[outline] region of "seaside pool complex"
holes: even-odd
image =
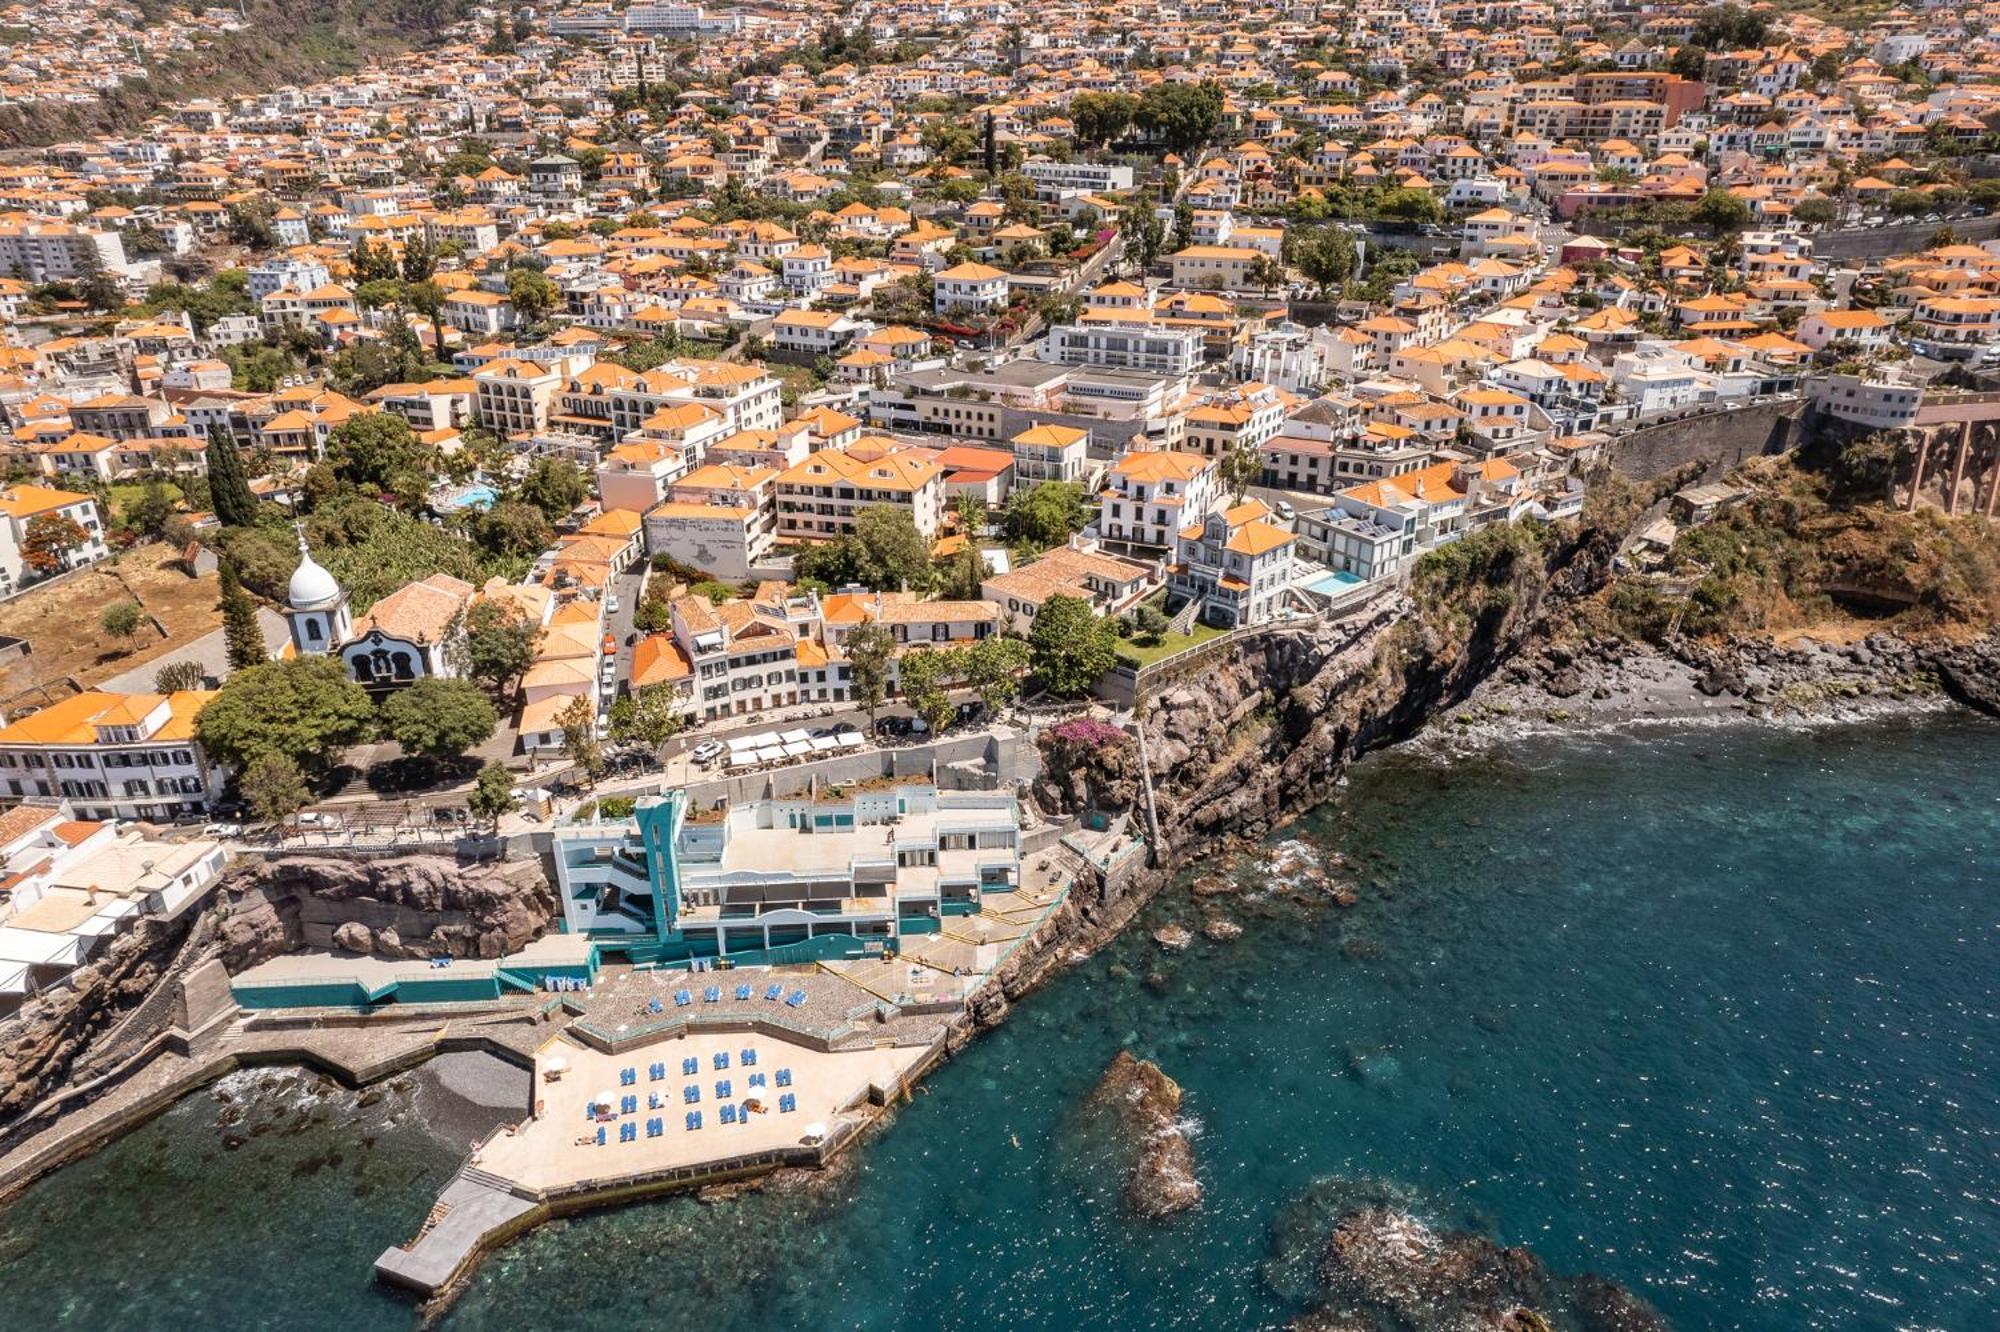
[[[934,934],[944,917],[976,915],[983,894],[1011,892],[1020,882],[1021,847],[1017,798],[1009,791],[945,791],[928,781],[878,780],[696,811],[679,790],[640,802],[629,818],[562,826],[553,833],[553,855],[566,927],[640,963],[724,956],[744,961],[800,961],[880,952],[905,936]]]

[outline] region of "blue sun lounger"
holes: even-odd
[[[663,1081],[666,1076],[666,1067],[664,1062],[655,1062],[649,1066],[649,1081]]]
[[[686,1113],[685,1120],[686,1129],[691,1131],[698,1130],[702,1127],[702,1114],[698,1110]]]
[[[713,1068],[717,1070],[727,1069],[730,1065],[730,1057],[727,1051],[717,1051],[713,1057]]]
[[[731,1081],[726,1079],[716,1081],[715,1093],[719,1101],[731,1097]]]
[[[719,1110],[719,1121],[724,1124],[736,1123],[737,1115],[736,1107],[732,1104],[723,1104]]]
[[[618,1142],[623,1143],[636,1141],[638,1124],[628,1121],[619,1125],[619,1133]]]
[[[735,998],[740,1001],[752,999],[753,990],[752,986],[746,983],[737,985],[735,992]]]
[[[760,1072],[749,1075],[748,1084],[751,1088],[758,1088],[766,1086],[766,1075]]]
[[[778,1001],[783,997],[784,989],[782,983],[774,983],[767,987],[764,993],[765,1001]]]
[[[693,1001],[692,995],[686,988],[675,992],[673,998],[676,1006],[689,1006]]]
[[[663,1136],[663,1121],[659,1118],[652,1118],[646,1122],[646,1137],[651,1138],[657,1138]]]
[[[785,1000],[787,1005],[795,1008],[803,1005],[807,999],[807,991],[800,989],[791,993]]]
[[[719,986],[710,985],[704,989],[703,996],[704,1003],[714,1003],[719,1001],[721,997],[721,990]]]
[[[776,1071],[775,1078],[775,1085],[781,1088],[792,1086],[792,1076],[790,1068],[781,1068]]]
[[[695,1057],[685,1057],[683,1061],[683,1074],[692,1076],[699,1072],[699,1060]]]
[[[647,1008],[649,1013],[658,1014],[664,1012],[664,1006],[657,996],[649,997]]]
[[[619,1077],[619,1083],[621,1087],[635,1085],[637,1080],[637,1072],[635,1067],[627,1067],[620,1070]]]
[[[700,1093],[699,1086],[695,1084],[688,1084],[684,1089],[683,1095],[684,1103],[692,1104],[700,1102]]]
[[[778,1099],[778,1109],[780,1113],[790,1113],[796,1111],[796,1101],[795,1094],[787,1092],[780,1095]]]

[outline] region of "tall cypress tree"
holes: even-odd
[[[226,526],[246,526],[254,523],[257,503],[249,488],[240,452],[232,435],[221,426],[211,426],[205,452],[212,507],[219,521]]]
[[[263,664],[269,660],[254,601],[242,586],[232,567],[225,563],[220,568],[221,595],[220,608],[222,614],[227,656],[231,670],[236,671]]]

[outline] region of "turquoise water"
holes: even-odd
[[[1713,731],[1652,740],[1526,742],[1481,758],[1388,755],[1363,764],[1343,798],[1291,830],[1307,852],[1339,847],[1357,863],[1361,902],[1348,912],[1285,887],[1268,863],[1235,867],[1254,895],[1204,904],[1174,893],[1144,923],[1228,914],[1246,934],[1169,957],[1138,931],[1028,999],[1005,1026],[939,1072],[892,1126],[821,1183],[709,1206],[683,1198],[547,1226],[489,1260],[446,1326],[755,1329],[1281,1328],[1311,1295],[1306,1262],[1341,1200],[1390,1197],[1429,1220],[1528,1245],[1559,1273],[1597,1272],[1632,1287],[1684,1329],[1988,1329],[2000,1304],[2000,873],[2000,727],[1953,720],[1805,733]],[[407,1328],[411,1311],[367,1279],[376,1251],[411,1234],[452,1157],[405,1123],[373,1135],[330,1123],[220,1151],[213,1101],[199,1100],[41,1186],[0,1219],[0,1269],[13,1325]],[[1121,1045],[1156,1061],[1185,1086],[1207,1198],[1201,1210],[1155,1228],[1132,1223],[1073,1119],[1077,1103]]]

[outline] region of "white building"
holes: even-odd
[[[1191,453],[1160,450],[1127,453],[1110,468],[1100,500],[1098,534],[1105,543],[1136,552],[1158,554],[1174,550],[1182,530],[1203,521],[1221,498],[1216,460]]]
[[[1054,364],[1137,370],[1176,375],[1191,374],[1203,361],[1203,335],[1200,329],[1161,326],[1156,327],[1098,324],[1066,324],[1052,326],[1045,337],[1044,358]]]
[[[0,728],[0,798],[70,800],[82,818],[163,821],[203,816],[222,792],[227,772],[208,760],[195,739],[195,718],[214,695],[207,691],[131,694],[90,691],[66,698]]]

